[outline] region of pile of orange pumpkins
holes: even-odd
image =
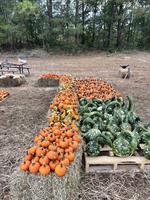
[[[105,100],[111,99],[115,96],[119,96],[118,97],[122,96],[122,94],[114,89],[110,83],[109,85],[106,81],[97,79],[93,77],[91,78],[89,78],[81,80],[75,80],[75,85],[77,94],[79,98],[84,98],[91,99],[95,98]]]
[[[78,103],[78,99],[75,92],[72,88],[71,82],[66,89],[62,90],[58,93],[54,99],[52,104],[50,106],[52,113],[48,120],[49,122],[49,126],[41,130],[38,136],[35,137],[34,140],[35,145],[29,148],[26,155],[25,154],[24,161],[19,165],[20,169],[24,171],[28,171],[35,174],[39,173],[44,176],[48,175],[52,172],[55,172],[57,176],[65,176],[68,167],[75,158],[75,152],[79,145],[81,139],[79,133],[76,123],[79,119],[78,111],[77,107]],[[64,78],[67,82],[71,79],[66,77]]]

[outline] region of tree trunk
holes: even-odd
[[[84,44],[85,42],[85,37],[84,33],[85,29],[85,5],[83,0],[82,2],[82,6],[81,4],[82,10],[82,30],[81,43]]]
[[[49,22],[48,20],[49,26],[51,29],[52,27],[52,16],[53,18],[52,11],[52,0],[47,0],[47,8],[48,14],[48,18]]]
[[[76,30],[75,39],[76,44],[80,43],[79,42],[79,35],[78,30],[79,16],[79,0],[74,1],[76,2],[75,15],[75,26]]]
[[[69,27],[69,14],[70,4],[70,0],[67,0],[66,3],[66,30],[67,28],[66,35],[66,42],[69,43],[69,29],[68,31]]]
[[[114,19],[115,13],[115,4],[113,0],[111,3],[110,1],[111,5],[111,10],[110,17],[110,21],[108,25],[108,31],[107,42],[107,46],[108,48],[111,47],[112,37],[112,32]]]
[[[119,10],[118,15],[119,19],[118,17],[117,30],[117,40],[116,45],[119,49],[122,45],[122,42],[121,44],[122,38],[121,39],[122,33],[122,29],[123,27],[122,22],[123,8],[123,4],[119,4]]]
[[[95,25],[96,21],[97,7],[97,2],[96,0],[96,5],[95,3],[93,14],[94,12],[93,21],[93,25],[92,38],[92,43],[94,44],[92,44],[94,47],[95,37]]]
[[[128,28],[127,37],[126,42],[127,40],[127,47],[130,48],[133,44],[134,46],[134,40],[133,33],[134,29],[133,18],[133,12],[131,12],[130,15],[129,23]],[[130,9],[133,10],[134,10],[135,2],[134,4],[134,0],[131,4],[131,5]]]

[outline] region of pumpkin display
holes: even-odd
[[[80,98],[95,99],[93,98],[100,99],[110,99],[115,96],[122,96],[122,94],[114,89],[111,84],[109,84],[105,81],[97,79],[93,77],[90,78],[81,80],[75,80],[76,91],[79,97]]]
[[[51,171],[55,172],[57,176],[64,176],[67,171],[68,167],[75,158],[75,152],[77,149],[81,140],[79,133],[78,128],[76,124],[79,119],[78,110],[78,98],[72,86],[73,82],[71,76],[60,75],[46,74],[41,76],[44,78],[60,78],[63,86],[60,89],[59,93],[55,97],[50,107],[52,113],[50,117],[48,118],[49,126],[40,130],[39,135],[35,136],[34,141],[35,145],[29,148],[24,158],[24,162],[20,164],[20,169],[24,171],[29,171],[34,174],[39,173],[44,176],[48,175]]]
[[[106,144],[110,146],[115,154],[115,155],[123,157],[133,155],[142,139],[146,145],[144,150],[144,154],[146,158],[150,159],[150,134],[148,128],[141,125],[140,123],[140,119],[133,110],[133,105],[132,98],[128,97],[128,102],[126,103],[119,92],[115,90],[111,85],[104,81],[92,78],[83,80],[73,80],[72,76],[60,75],[46,74],[41,76],[44,78],[59,78],[61,83],[59,90],[52,103],[50,106],[51,114],[48,118],[49,126],[44,128],[40,131],[39,135],[35,136],[34,141],[35,145],[29,148],[23,160],[24,160],[19,166],[21,170],[30,172],[35,174],[39,173],[44,176],[48,175],[52,171],[58,176],[63,176],[66,174],[68,166],[75,160],[75,153],[78,148],[81,138],[79,132],[80,128],[81,135],[86,143],[86,151],[89,156],[99,156],[101,148]]]

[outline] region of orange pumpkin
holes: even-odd
[[[63,165],[68,166],[69,164],[70,163],[68,158],[63,157],[61,161],[60,161]]]
[[[55,171],[56,166],[60,163],[59,162],[58,160],[51,160],[49,163],[50,169],[53,171]]]
[[[58,157],[58,155],[56,151],[50,151],[46,154],[48,158],[52,160],[56,160]]]
[[[59,146],[63,148],[67,148],[69,145],[69,141],[68,140],[64,138],[65,139],[60,140],[59,142]]]
[[[81,140],[80,136],[78,135],[74,135],[73,137],[73,141],[80,142]]]
[[[66,159],[67,157],[69,161],[72,162],[74,160],[75,156],[73,152],[67,152],[65,155]]]
[[[29,171],[32,173],[37,173],[39,170],[40,166],[39,162],[32,162],[29,167]]]
[[[55,171],[56,175],[61,177],[64,176],[67,170],[66,166],[61,163],[57,165],[55,169]]]
[[[34,146],[28,149],[28,154],[32,154],[31,155],[35,154],[36,150],[37,150],[37,146]]]
[[[44,176],[48,175],[50,172],[50,168],[48,164],[43,164],[39,169],[40,174]]]
[[[19,168],[24,171],[27,171],[28,170],[30,165],[30,161],[26,160],[28,161],[25,161],[19,165]]]
[[[72,150],[76,150],[78,147],[78,142],[74,141],[72,141],[72,143],[71,141],[69,145],[74,149]]]
[[[57,148],[55,143],[53,143],[49,145],[48,149],[51,151],[56,151]]]
[[[41,136],[45,137],[49,136],[48,135],[47,131],[43,130],[41,130],[40,133]]]
[[[49,141],[45,139],[45,140],[42,141],[41,144],[42,147],[47,147],[51,144],[50,143]]]
[[[39,161],[39,157],[35,156],[32,160],[32,162],[38,162]]]
[[[36,150],[36,156],[40,157],[41,155],[45,155],[46,154],[46,150],[44,148],[40,147],[39,146]]]
[[[66,134],[68,137],[72,137],[74,134],[75,133],[71,130],[68,130],[66,133]]]
[[[54,134],[60,136],[61,135],[61,131],[57,129],[56,128],[53,132]]]
[[[32,159],[32,155],[31,154],[27,154],[24,158],[24,161],[31,161]]]
[[[73,152],[73,149],[70,145],[69,147],[65,149],[66,154],[68,152]]]
[[[40,159],[39,158],[39,163],[42,164],[48,164],[49,163],[49,159],[46,155],[42,155]]]

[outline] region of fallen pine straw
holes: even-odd
[[[134,171],[130,172],[121,173],[103,174],[89,174],[83,177],[80,184],[78,192],[78,196],[75,200],[149,200],[150,198],[149,196],[150,192],[150,175],[145,173],[134,173]]]

